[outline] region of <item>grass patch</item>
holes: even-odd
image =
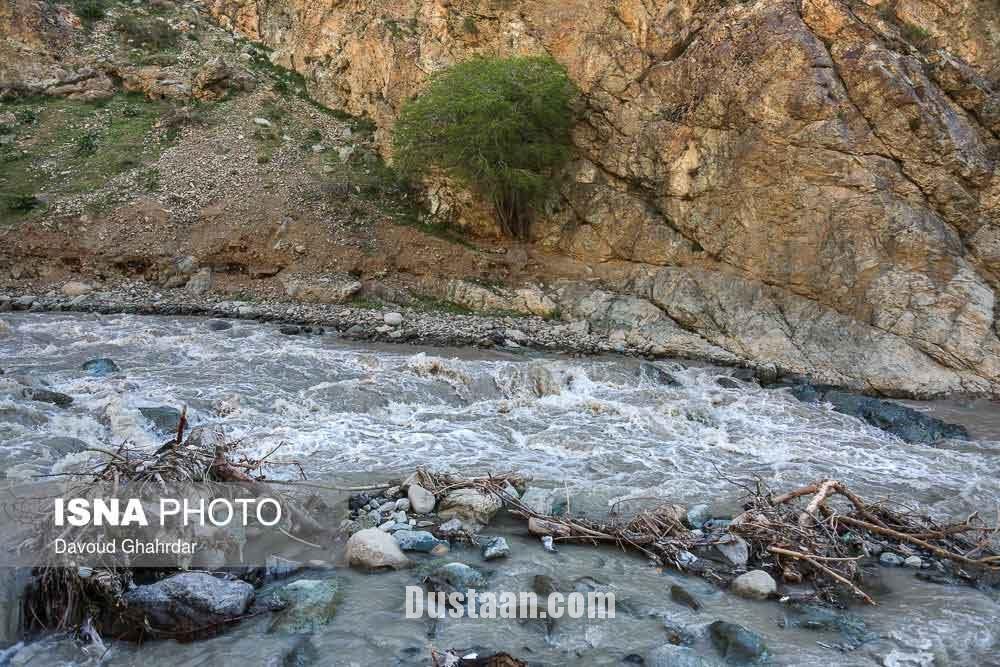
[[[141,95],[119,94],[110,100],[98,103],[52,98],[41,100],[19,100],[9,105],[18,117],[33,118],[31,135],[15,145],[4,146],[0,156],[0,221],[8,223],[35,216],[45,209],[45,200],[97,191],[116,175],[138,167],[146,160],[155,159],[167,144],[162,133],[156,134],[152,126],[171,107],[165,102],[148,102]]]

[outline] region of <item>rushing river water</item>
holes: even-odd
[[[87,459],[81,443],[115,446],[126,440],[153,447],[165,440],[139,412],[140,406],[186,406],[193,425],[218,422],[251,453],[264,454],[282,443],[281,457],[300,461],[311,478],[357,482],[411,471],[417,465],[473,473],[513,469],[582,499],[576,509],[602,509],[619,497],[654,496],[685,503],[710,502],[718,513],[734,510],[742,491],[728,480],[762,479],[779,490],[835,475],[863,495],[903,498],[944,519],[998,506],[1000,499],[1000,424],[997,405],[986,402],[911,404],[966,424],[976,441],[910,445],[854,419],[751,384],[725,389],[716,382],[726,369],[657,362],[680,383],[669,387],[634,359],[521,356],[479,351],[360,345],[331,336],[282,336],[276,327],[240,321],[218,332],[199,319],[55,314],[2,316],[11,329],[0,343],[0,468],[8,478],[24,479],[67,469]],[[626,605],[615,620],[565,621],[548,639],[536,624],[464,619],[443,622],[430,634],[426,621],[402,619],[403,586],[416,580],[411,572],[367,576],[343,571],[345,595],[334,623],[298,652],[320,656],[319,664],[425,664],[429,646],[504,650],[541,664],[611,664],[667,641],[665,625],[695,627],[720,618],[744,624],[765,636],[777,664],[1000,664],[1000,605],[997,592],[916,581],[910,571],[883,569],[887,589],[878,608],[850,610],[865,625],[866,640],[853,652],[835,650],[843,636],[791,627],[778,604],[742,601],[691,578],[650,568],[642,559],[603,549],[564,546],[558,555],[547,554],[514,524],[505,527],[515,554],[500,566],[482,564],[477,551],[455,550],[454,557],[495,571],[490,584],[500,590],[525,590],[538,572],[613,589]],[[217,638],[191,644],[151,643],[140,652],[128,645],[114,645],[104,664],[277,664],[296,640],[261,635],[267,621],[254,619]],[[85,664],[88,660],[68,638],[51,637],[5,653],[0,664]],[[67,409],[17,398],[18,377],[28,375],[75,399]],[[700,613],[671,604],[667,590],[676,580],[698,594],[706,604]],[[99,356],[115,359],[122,373],[96,378],[79,370],[82,362]]]

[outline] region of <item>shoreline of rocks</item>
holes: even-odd
[[[559,321],[532,316],[457,314],[396,306],[384,309],[345,304],[327,304],[284,301],[255,301],[221,300],[186,293],[179,298],[171,291],[132,286],[113,291],[93,292],[71,296],[50,293],[43,295],[0,293],[0,312],[56,313],[61,312],[238,319],[279,325],[281,333],[288,335],[303,335],[335,332],[349,340],[447,347],[471,347],[515,352],[529,350],[590,356],[613,353],[631,356],[644,356],[639,349],[614,347],[604,336],[590,334],[580,323]]]

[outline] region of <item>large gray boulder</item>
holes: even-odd
[[[123,596],[127,606],[124,616],[130,634],[143,634],[146,628],[156,631],[169,632],[171,637],[194,634],[214,628],[245,615],[255,597],[253,586],[243,581],[221,579],[204,572],[184,572],[152,584],[135,587]]]

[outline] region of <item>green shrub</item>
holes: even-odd
[[[106,9],[106,0],[75,0],[73,4],[73,10],[75,14],[87,23],[100,20],[105,17]]]
[[[398,168],[405,174],[425,174],[435,168],[457,179],[478,192],[492,203],[500,226],[508,236],[527,237],[534,211],[551,191],[555,173],[571,155],[570,130],[573,123],[572,102],[576,91],[564,68],[550,57],[515,57],[504,59],[476,58],[433,75],[425,91],[405,104],[395,128],[394,151]]]
[[[96,133],[91,132],[80,136],[76,141],[75,146],[76,153],[79,155],[91,155],[97,152],[98,144],[98,137]]]

